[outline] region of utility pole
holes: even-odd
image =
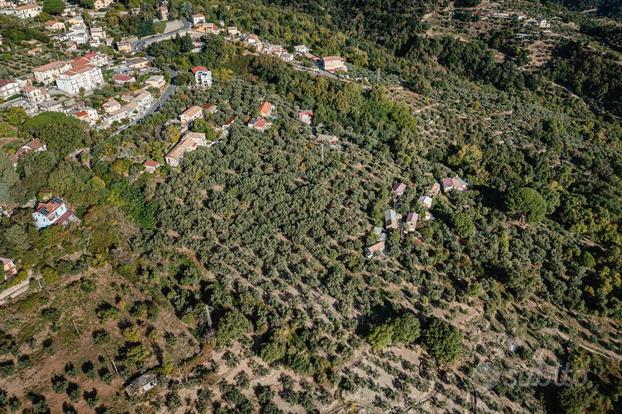
[[[209,305],[205,304],[205,308],[207,321],[209,331],[213,330],[212,329],[211,311],[210,310]]]
[[[104,349],[104,351],[109,359],[116,373],[120,376],[120,374],[114,361],[110,356],[106,349]]]
[[[72,317],[71,320],[71,321],[78,336],[78,337],[80,336],[80,332],[74,320],[73,319]]]

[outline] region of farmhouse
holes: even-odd
[[[47,150],[47,147],[45,143],[38,139],[34,139],[17,149],[16,153],[12,156],[12,160],[16,165],[19,160],[23,155],[34,152],[42,152]]]
[[[368,259],[373,257],[378,254],[382,254],[384,252],[385,246],[385,242],[384,240],[376,243],[370,246],[365,248],[365,255]]]
[[[204,133],[189,132],[181,138],[181,139],[165,157],[165,163],[176,168],[186,152],[190,152],[196,150],[198,147],[207,145],[206,136]]]
[[[143,165],[145,169],[145,172],[150,173],[154,173],[156,170],[160,165],[160,163],[156,161],[152,160],[147,160],[143,162]]]
[[[197,119],[203,118],[203,112],[201,107],[197,106],[192,106],[179,115],[179,120],[183,125],[187,125],[192,123]]]
[[[259,117],[258,118],[254,118],[250,120],[248,124],[247,124],[249,128],[254,129],[258,131],[263,132],[269,129],[272,125],[272,123],[268,122],[265,118]]]
[[[329,72],[334,73],[340,71],[347,71],[348,69],[345,63],[344,59],[338,56],[324,56],[321,60],[322,69]]]
[[[467,191],[468,183],[461,178],[456,176],[452,178],[442,178],[441,183],[442,188],[445,193],[452,191]]]

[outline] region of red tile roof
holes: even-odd
[[[217,109],[217,106],[215,104],[207,103],[203,105],[202,104],[203,109],[208,113],[213,112]]]
[[[33,72],[46,72],[50,70],[58,69],[64,67],[66,64],[66,62],[58,61],[54,61],[47,64],[37,67],[33,69]]]
[[[66,222],[74,216],[74,215],[73,211],[69,210],[68,210],[56,220],[55,224],[63,225]]]
[[[155,168],[159,166],[160,164],[159,162],[152,160],[147,160],[142,164],[146,167],[153,167]]]
[[[263,116],[268,116],[270,113],[273,107],[271,103],[267,102],[263,102],[259,107],[259,113]]]
[[[202,66],[196,66],[191,69],[191,70],[195,75],[197,72],[204,71],[208,71],[208,69],[206,67]]]
[[[39,149],[44,147],[46,145],[39,139],[34,139],[32,140],[25,145],[29,148],[30,148],[35,151]]]
[[[253,128],[260,129],[266,127],[267,123],[267,122],[263,117],[262,119],[261,117],[256,119],[253,125]]]
[[[122,82],[127,82],[135,80],[135,78],[136,77],[127,75],[121,74],[116,74],[113,76],[113,80],[115,81]]]
[[[16,82],[12,80],[0,79],[0,87],[4,87],[4,86],[12,83],[16,83]]]
[[[224,126],[229,126],[233,124],[237,118],[237,116],[232,116],[228,119],[227,119],[223,125]]]
[[[50,202],[46,203],[40,203],[37,205],[36,212],[39,212],[44,215],[49,216],[53,213],[60,207],[64,204],[63,203],[60,199],[52,199]]]

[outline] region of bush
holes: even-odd
[[[475,226],[470,217],[465,213],[457,213],[452,216],[451,221],[452,226],[458,235],[460,237],[464,239],[471,237],[475,232]]]
[[[506,196],[505,203],[507,210],[513,214],[517,214],[524,218],[530,222],[537,222],[543,220],[547,212],[547,204],[543,197],[534,189],[526,187],[521,187],[523,188],[514,189],[508,192]]]
[[[64,376],[60,375],[55,375],[51,378],[52,386],[54,392],[59,393],[65,393],[67,389],[68,385],[68,382]]]
[[[401,316],[391,319],[386,322],[373,327],[367,337],[367,341],[369,342],[373,349],[378,350],[393,344],[410,344],[414,342],[419,338],[420,332],[420,325],[419,321],[413,313],[408,313]]]
[[[46,143],[49,150],[62,156],[66,155],[70,152],[84,145],[86,137],[83,126],[79,120],[61,113],[55,112],[44,112],[26,121],[23,126],[23,129],[32,136],[40,139]]]
[[[227,345],[233,340],[237,340],[245,335],[250,331],[251,327],[250,323],[242,313],[236,310],[227,312],[220,320],[216,332],[216,341],[217,345]]]
[[[61,15],[65,8],[65,4],[63,0],[44,0],[43,3],[43,12],[50,14],[57,15]]]
[[[442,363],[448,364],[454,361],[462,352],[462,336],[461,332],[448,323],[440,319],[433,319],[427,326],[422,335],[422,342],[428,353],[438,361]]]

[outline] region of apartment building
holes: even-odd
[[[58,76],[67,71],[72,67],[70,63],[61,61],[54,61],[47,64],[38,67],[33,69],[33,73],[36,81],[45,84],[49,84],[55,81]]]
[[[59,76],[56,82],[57,88],[69,94],[74,95],[79,94],[81,90],[88,91],[94,90],[104,83],[103,75],[100,68],[86,64],[88,65],[79,66],[69,70]]]

